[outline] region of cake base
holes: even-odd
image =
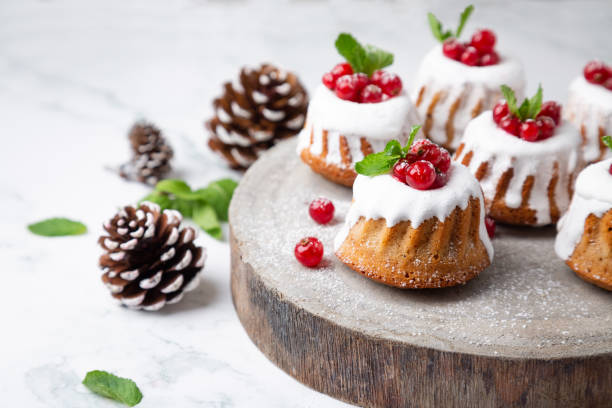
[[[554,228],[542,229],[500,227],[494,241],[495,257],[492,266],[464,286],[444,289],[405,291],[378,284],[351,270],[334,257],[332,244],[350,204],[351,190],[328,181],[311,171],[295,154],[295,139],[274,147],[251,167],[236,191],[230,209],[230,238],[232,262],[231,288],[237,314],[251,339],[270,360],[299,381],[321,392],[354,404],[377,407],[428,406],[608,406],[612,396],[612,298],[608,292],[582,281],[553,253]],[[317,236],[325,246],[323,266],[313,269],[303,268],[293,257],[293,247],[303,236]],[[320,226],[309,218],[307,208],[310,201],[320,195],[332,199],[338,210],[331,225]]]

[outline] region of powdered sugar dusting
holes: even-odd
[[[590,354],[594,348],[612,353],[612,299],[607,292],[583,282],[554,254],[553,241],[555,232],[553,228],[527,229],[498,227],[493,264],[465,286],[444,289],[404,291],[375,283],[348,269],[333,254],[333,239],[341,227],[350,205],[352,190],[329,182],[314,173],[294,156],[295,139],[281,143],[252,166],[236,191],[230,210],[231,227],[243,260],[254,268],[264,283],[277,289],[288,300],[310,312],[344,326],[373,336],[451,351],[477,353],[495,356],[547,358]],[[325,246],[324,262],[318,269],[303,268],[293,257],[293,246],[304,236],[317,236]],[[321,226],[308,217],[308,203],[320,195],[332,200],[336,208],[335,218],[330,224]]]

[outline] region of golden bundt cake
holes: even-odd
[[[605,88],[603,84],[604,79],[597,76],[597,70],[608,71],[612,72],[612,68],[606,67],[603,63],[596,61],[591,61],[586,66],[583,74],[572,82],[569,88],[569,96],[565,111],[565,117],[579,129],[582,137],[582,148],[584,161],[589,163],[601,160],[606,157],[612,157],[612,151],[606,148],[601,139],[604,135],[612,134],[612,89]]]
[[[402,81],[397,75],[381,70],[393,61],[393,55],[370,46],[364,47],[348,34],[340,34],[336,42],[336,47],[341,55],[346,56],[345,44],[359,48],[363,51],[364,56],[376,51],[386,56],[387,62],[382,61],[373,72],[373,66],[364,67],[363,62],[349,58],[347,62],[339,64],[323,76],[322,84],[317,88],[309,105],[305,126],[299,135],[298,152],[302,160],[316,172],[334,182],[351,187],[356,176],[354,165],[372,152],[381,150],[393,138],[405,143],[408,139],[410,126],[420,122],[409,96],[402,90]]]
[[[446,171],[447,183],[441,187],[424,190],[417,189],[398,181],[397,173],[372,176],[358,175],[353,186],[353,201],[346,217],[345,223],[335,240],[335,249],[337,257],[350,268],[375,281],[401,288],[438,288],[463,284],[475,277],[492,262],[493,250],[484,222],[485,213],[483,197],[479,184],[467,168],[457,163],[449,163],[450,167]],[[441,174],[437,166],[435,172]]]
[[[509,110],[504,101],[499,103],[502,108],[484,112],[470,122],[467,126],[463,140],[454,156],[454,160],[468,167],[479,181],[483,190],[488,215],[503,223],[517,225],[540,226],[555,223],[568,208],[572,193],[573,183],[582,166],[580,154],[580,135],[573,125],[566,122],[557,124],[548,116],[544,121],[550,124],[544,137],[539,127],[541,117],[534,111],[534,119],[519,119],[509,114],[501,119],[497,115],[504,109]],[[560,108],[555,104],[553,111],[558,113]]]
[[[413,90],[413,100],[419,114],[424,121],[424,136],[451,150],[455,150],[459,146],[465,128],[470,120],[485,110],[492,109],[494,105],[501,97],[500,86],[505,83],[516,90],[519,97],[523,94],[526,80],[522,64],[516,59],[496,50],[496,37],[492,30],[486,29],[477,30],[468,41],[459,41],[463,25],[473,10],[473,6],[468,6],[461,16],[461,22],[456,32],[440,33],[440,24],[430,12],[429,18],[433,36],[442,43],[434,47],[424,58],[419,68]]]
[[[582,171],[576,181],[575,193],[568,211],[559,222],[559,228],[555,243],[555,251],[578,276],[585,280],[603,288],[612,291],[612,158],[589,166]]]

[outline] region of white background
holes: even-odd
[[[131,311],[116,306],[100,281],[97,240],[104,220],[112,216],[118,207],[135,202],[147,193],[147,187],[123,181],[110,170],[128,157],[127,130],[136,118],[147,117],[161,127],[176,150],[175,175],[198,187],[221,176],[239,177],[206,151],[203,122],[211,113],[211,100],[220,93],[222,82],[235,76],[242,65],[269,61],[295,71],[311,91],[323,73],[340,60],[332,45],[338,31],[350,31],[360,39],[395,52],[394,69],[409,87],[421,57],[435,44],[426,24],[426,11],[432,11],[453,27],[464,4],[458,2],[394,1],[206,1],[202,0],[156,1],[0,0],[0,282],[0,404],[4,406],[43,407],[109,407],[117,405],[92,394],[79,384],[87,371],[101,368],[135,380],[145,395],[141,407],[329,407],[343,404],[302,386],[267,361],[246,336],[234,313],[229,290],[229,248],[203,235],[200,241],[210,252],[202,285],[181,303],[154,314]],[[605,1],[491,1],[479,2],[465,32],[468,36],[475,28],[488,26],[497,32],[500,50],[520,56],[528,74],[530,93],[542,82],[546,99],[564,100],[568,83],[593,56],[612,61],[612,4]],[[85,236],[53,239],[34,236],[25,229],[28,223],[52,216],[65,216],[84,221],[91,231]]]

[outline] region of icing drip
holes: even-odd
[[[442,221],[448,217],[457,206],[464,211],[472,197],[479,199],[481,208],[480,215],[479,236],[487,251],[490,261],[493,257],[493,248],[484,223],[485,211],[482,193],[478,182],[465,166],[457,163],[452,163],[450,177],[446,185],[442,188],[430,190],[418,190],[401,183],[388,174],[372,177],[358,175],[353,186],[353,201],[346,217],[345,223],[336,237],[334,243],[335,251],[339,248],[345,240],[351,229],[361,217],[368,219],[385,219],[387,227],[392,227],[402,221],[410,221],[412,228],[417,228],[423,222],[433,217],[437,218]]]
[[[406,128],[408,120],[413,124],[419,124],[418,118],[414,112],[414,108],[408,96],[401,94],[384,102],[367,104],[358,103],[342,100],[323,85],[319,85],[308,107],[308,119],[322,128],[339,132],[346,136],[351,135],[357,135],[366,137],[370,139],[381,139],[387,141],[394,138]]]
[[[345,168],[352,168],[355,162],[362,160],[364,156],[362,149],[362,137],[366,141],[374,152],[383,150],[387,142],[392,139],[397,139],[403,144],[407,141],[411,125],[415,125],[420,123],[418,116],[409,98],[404,93],[385,102],[369,104],[362,104],[341,100],[321,84],[316,91],[309,105],[305,128],[299,133],[297,150],[298,154],[305,149],[309,149],[312,154],[319,156],[323,156],[324,144],[326,148],[325,157],[326,162]],[[347,155],[343,156],[341,142],[341,137],[346,141]]]
[[[576,188],[575,193],[568,211],[561,219],[558,225],[558,234],[555,241],[555,251],[560,258],[567,260],[573,253],[582,236],[586,220],[591,213],[597,217],[601,217],[612,208],[612,175],[609,174],[609,169],[612,164],[612,158],[589,166],[580,173],[576,181]]]
[[[596,161],[603,157],[612,157],[612,153],[606,146],[601,146],[600,141],[601,136],[612,133],[612,92],[601,86],[588,83],[582,75],[573,81],[570,86],[568,100],[564,114],[564,116],[581,130],[583,137],[583,157],[586,162],[591,162]]]
[[[459,146],[464,129],[472,118],[484,110],[491,109],[501,96],[500,85],[505,84],[514,89],[518,99],[523,97],[525,85],[525,76],[522,66],[518,60],[500,54],[500,64],[483,67],[471,67],[443,56],[441,46],[437,46],[425,56],[418,72],[412,97],[422,118],[426,118],[431,115],[429,122],[425,121],[426,133],[434,141],[441,144],[448,145],[454,150]]]
[[[562,214],[569,205],[571,184],[575,173],[582,164],[579,154],[580,137],[576,129],[570,123],[563,123],[556,129],[553,137],[539,142],[527,142],[508,133],[497,127],[493,120],[491,111],[486,111],[471,121],[466,128],[463,142],[465,146],[460,153],[454,157],[455,161],[462,162],[467,156],[472,155],[468,167],[473,174],[477,173],[483,163],[488,163],[487,171],[480,181],[486,200],[494,200],[498,191],[498,185],[503,174],[511,168],[514,174],[509,182],[504,198],[506,206],[510,208],[519,208],[522,203],[522,192],[524,183],[529,176],[534,176],[534,182],[527,206],[536,212],[537,225],[546,225],[551,223],[550,204],[548,193],[548,186],[555,172],[555,163],[558,178],[554,192],[555,203]]]

